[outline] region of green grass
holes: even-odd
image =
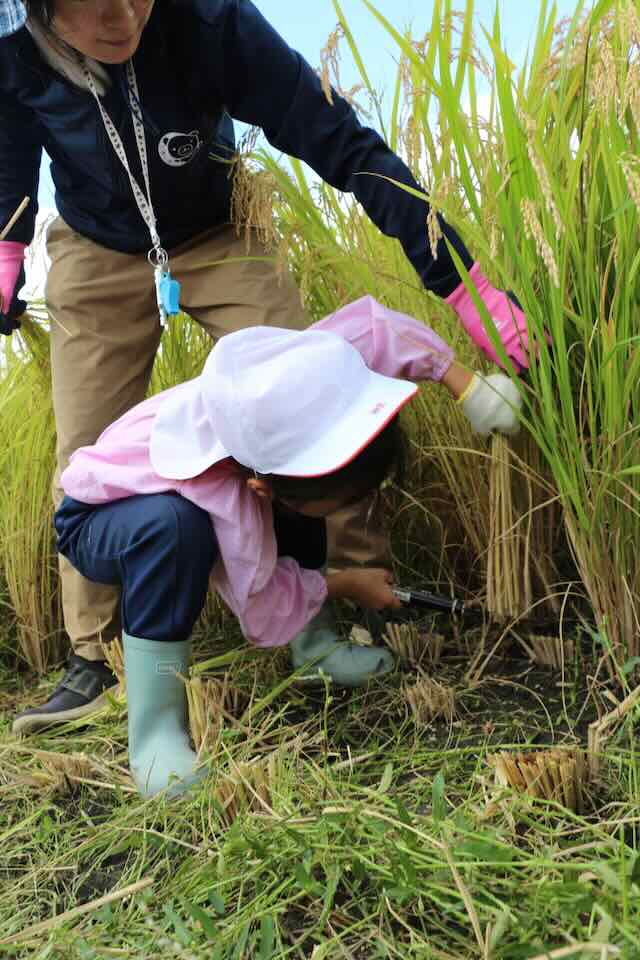
[[[639,788],[632,726],[622,727],[608,746],[603,782],[592,788],[585,816],[572,815],[557,805],[495,790],[486,757],[494,750],[579,742],[595,709],[585,701],[580,670],[566,666],[564,687],[559,674],[533,670],[521,659],[492,659],[479,684],[469,685],[465,675],[474,638],[449,639],[437,676],[457,690],[457,720],[417,728],[401,695],[402,677],[399,673],[363,692],[302,691],[287,681],[288,667],[285,654],[257,654],[229,643],[228,637],[200,636],[199,659],[227,653],[232,680],[252,697],[245,713],[224,723],[209,779],[183,802],[141,801],[126,774],[126,712],[118,702],[88,725],[70,724],[62,731],[19,742],[2,737],[0,949],[8,956],[42,958],[170,957],[269,958],[435,958],[569,956],[640,957],[640,864],[638,860]],[[277,753],[267,804],[254,803],[229,824],[215,799],[219,784],[249,758],[265,757]],[[47,775],[41,750],[89,755],[93,767],[83,783]],[[36,690],[28,686],[17,697],[14,683],[6,678],[1,696],[5,725],[19,703],[44,694],[54,677]],[[150,884],[127,898],[101,906],[93,901],[143,881]],[[83,916],[54,919],[81,904],[91,905]],[[552,953],[573,943],[582,945],[567,953]],[[44,921],[49,925],[29,935],[29,928]]]

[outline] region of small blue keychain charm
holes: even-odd
[[[180,283],[172,278],[168,271],[156,266],[155,271],[156,293],[161,322],[164,325],[168,316],[173,316],[180,312],[179,300],[180,294]]]
[[[160,294],[164,308],[168,316],[172,316],[180,312],[179,302],[180,292],[180,283],[172,278],[168,271],[162,273],[160,281]]]

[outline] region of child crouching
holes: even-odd
[[[141,794],[150,796],[170,786],[170,794],[180,794],[201,776],[187,735],[185,687],[177,675],[187,670],[191,632],[211,585],[237,616],[246,639],[259,647],[289,646],[294,668],[309,665],[309,675],[322,673],[341,686],[358,686],[393,669],[393,658],[387,649],[362,647],[338,640],[329,601],[345,597],[373,610],[398,606],[390,570],[351,569],[326,577],[322,571],[326,557],[325,517],[378,487],[394,467],[402,446],[397,413],[416,393],[415,381],[439,380],[457,397],[476,431],[517,431],[518,388],[502,374],[484,378],[455,363],[451,349],[427,327],[366,297],[301,332],[265,327],[252,327],[223,337],[212,350],[201,376],[139,404],[104,431],[94,446],[78,449],[61,479],[66,496],[55,517],[59,551],[89,580],[121,585],[130,767]]]

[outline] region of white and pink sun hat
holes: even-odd
[[[377,374],[368,368],[355,346],[334,333],[316,330],[294,331],[272,327],[255,326],[221,337],[209,356],[201,375],[177,388],[158,410],[151,433],[150,455],[153,468],[159,475],[171,479],[190,479],[226,457],[262,474],[310,477],[331,473],[348,464],[385,426],[418,389],[414,383]]]

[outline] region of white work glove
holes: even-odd
[[[522,399],[516,386],[507,375],[501,373],[486,375],[476,372],[467,388],[458,400],[475,433],[485,436],[495,430],[512,436],[518,433],[520,426],[517,414],[522,405]]]

